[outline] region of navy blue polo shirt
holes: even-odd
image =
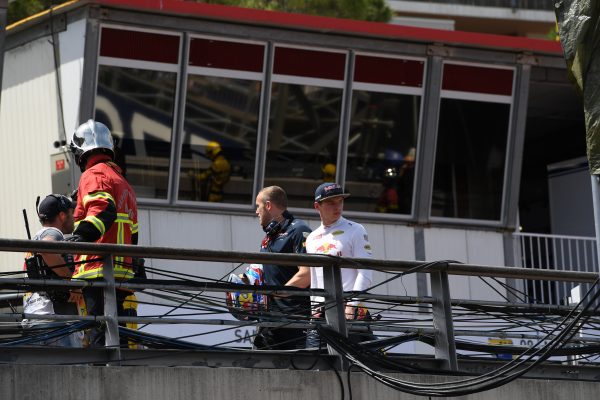
[[[282,253],[306,253],[305,241],[308,234],[312,231],[308,225],[302,220],[293,218],[284,221],[279,232],[269,238],[268,234],[262,241],[260,250],[261,252]],[[270,310],[305,315],[310,315],[310,299],[307,295],[302,297],[274,298],[269,298],[269,304]],[[263,267],[265,284],[283,286],[298,272],[297,266],[287,266],[264,264]]]

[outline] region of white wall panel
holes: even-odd
[[[477,264],[499,266],[505,265],[504,256],[503,236],[501,233],[485,231],[467,231],[467,240],[468,262],[471,264]],[[479,277],[469,277],[471,299],[484,300],[494,300],[499,301],[506,300],[486,284]],[[501,293],[505,295],[507,290],[498,283],[489,278],[483,278],[492,286]],[[505,279],[497,279],[501,282],[505,282]]]
[[[151,237],[152,245],[181,248],[216,250],[232,250],[231,235],[231,215],[205,214],[174,211],[163,211],[151,210],[149,220],[152,231]],[[215,279],[219,279],[233,268],[233,264],[229,263],[197,262],[185,261],[158,260],[153,263],[154,267]]]
[[[258,217],[254,216],[250,217],[240,216],[231,216],[231,223],[232,227],[231,232],[232,235],[231,240],[232,246],[231,250],[246,252],[259,252],[261,242],[265,235],[259,223]]]
[[[424,229],[426,261],[445,260],[454,260],[460,262],[468,262],[468,257],[466,235],[464,230],[435,228]],[[453,276],[449,276],[451,292],[451,296],[457,298],[470,298],[470,291],[468,277]],[[428,281],[428,292],[431,293],[431,288],[429,278]]]
[[[68,24],[67,30],[60,33],[59,36],[61,70],[61,80],[62,100],[65,130],[67,138],[77,128],[79,121],[79,106],[83,69],[83,60],[85,41],[86,20],[82,19]]]
[[[433,228],[425,230],[426,261],[443,260],[454,260],[471,264],[504,265],[503,238],[501,233],[484,231],[457,229],[448,229]],[[485,300],[499,300],[503,298],[479,278],[475,277],[450,276],[451,293],[452,297]],[[504,294],[506,290],[496,283],[492,283],[494,287]],[[492,282],[488,278],[487,282]]]
[[[0,237],[22,239],[26,238],[23,222],[22,209],[27,209],[32,233],[40,227],[35,213],[35,200],[38,195],[44,197],[51,192],[50,165],[50,154],[56,151],[52,145],[58,138],[56,83],[52,47],[47,36],[6,52],[4,58],[4,70],[2,80],[2,99],[0,109],[0,171],[2,171],[0,182],[0,195],[3,200],[0,204]],[[22,268],[22,254],[0,253],[0,270],[4,271]]]
[[[384,259],[388,260],[415,261],[414,228],[398,225],[384,225],[384,237],[385,255]],[[410,296],[417,296],[417,285],[416,274],[411,274],[395,279],[386,285],[387,294],[391,295]],[[393,275],[385,274],[385,279],[388,279]]]

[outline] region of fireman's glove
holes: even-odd
[[[75,234],[74,234],[70,236],[66,238],[65,237],[65,241],[72,242],[86,242],[85,238],[83,236]]]

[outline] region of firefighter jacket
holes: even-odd
[[[198,181],[207,183],[208,193],[208,197],[203,199],[212,202],[221,202],[223,199],[223,192],[224,186],[229,182],[231,171],[231,167],[229,161],[219,152],[212,161],[210,169],[194,175]]]
[[[111,161],[109,156],[104,154],[91,155],[79,182],[77,204],[74,214],[75,222],[75,230],[73,234],[82,236],[86,241],[100,243],[123,244],[137,244],[138,228],[136,196],[132,188],[121,174],[121,169]],[[78,255],[75,260],[77,265],[72,278],[87,279],[103,278],[103,261],[91,260],[101,257],[90,255]],[[115,279],[120,280],[126,280],[132,278],[134,274],[131,257],[116,256],[113,260]]]

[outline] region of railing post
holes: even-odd
[[[103,272],[104,278],[108,285],[104,289],[104,315],[106,319],[105,346],[110,349],[110,360],[120,360],[120,343],[118,325],[117,300],[116,293],[113,260],[112,254],[105,257]]]
[[[336,266],[323,266],[323,272],[325,295],[325,316],[327,324],[336,331],[347,337],[347,329],[345,317],[345,303],[343,297],[343,289],[341,277],[341,269]],[[347,370],[348,364],[344,357],[328,345],[328,353],[339,357],[339,366],[341,370]]]
[[[436,271],[430,273],[432,296],[435,299],[432,305],[433,311],[433,322],[435,333],[435,358],[442,360],[442,365],[444,369],[454,371],[458,370],[452,315],[448,275],[446,271]]]

